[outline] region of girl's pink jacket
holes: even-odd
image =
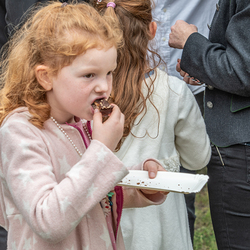
[[[67,138],[50,119],[44,123],[44,129],[39,129],[31,124],[28,120],[30,116],[26,108],[18,108],[6,118],[0,129],[0,150],[1,154],[0,169],[0,224],[8,230],[8,249],[41,250],[49,249],[58,250],[81,250],[85,249],[92,250],[113,249],[110,239],[104,214],[99,202],[104,198],[109,191],[129,172],[119,159],[104,145],[97,140],[93,140],[87,150],[77,129],[67,125],[62,125],[63,128],[83,154],[81,159]],[[138,190],[127,188],[123,189],[124,207],[140,207],[159,204],[165,200],[165,195],[153,202],[149,200]],[[116,195],[113,195],[113,218],[116,223],[117,231],[116,245],[118,250],[125,249],[117,217]],[[135,169],[142,169],[142,164],[131,167]]]

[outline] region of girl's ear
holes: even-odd
[[[151,40],[154,39],[157,29],[157,23],[155,22],[151,22],[149,26],[149,28],[151,35]]]
[[[49,78],[48,67],[44,65],[39,65],[35,68],[35,72],[37,80],[42,87],[47,91],[50,91],[53,87],[52,81],[50,77]]]

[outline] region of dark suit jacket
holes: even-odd
[[[0,50],[1,48],[7,41],[7,26],[5,18],[6,13],[5,0],[0,0]]]
[[[0,0],[0,48],[2,47],[5,42],[6,42],[8,37],[14,32],[14,27],[18,26],[16,25],[21,25],[25,20],[26,15],[29,10],[33,7],[40,3],[47,2],[49,1],[47,0]],[[60,2],[66,2],[69,0],[63,0]],[[80,0],[82,1],[89,2],[89,0]]]
[[[218,4],[215,8],[215,14],[211,24],[209,39],[207,39],[198,33],[192,34],[188,39],[184,47],[181,62],[181,68],[192,76],[207,84],[205,95],[205,119],[207,130],[211,140],[215,145],[223,147],[231,145],[250,141],[250,43],[250,34],[249,30],[250,24],[250,0],[220,0]]]

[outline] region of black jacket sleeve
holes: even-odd
[[[192,76],[207,84],[223,91],[241,96],[250,96],[250,58],[249,54],[250,50],[250,33],[246,31],[250,28],[250,1],[242,0],[240,1],[234,0],[229,7],[229,1],[225,1],[225,9],[218,12],[215,16],[212,25],[209,40],[198,33],[193,33],[188,39],[184,47],[181,62],[181,68]],[[234,1],[234,6],[231,5]],[[231,13],[231,16],[227,16]]]
[[[6,11],[5,4],[5,0],[0,0],[0,49],[1,49],[3,45],[7,42],[7,24],[5,19]]]
[[[18,25],[22,25],[23,22],[25,22],[28,11],[39,4],[42,3],[48,2],[50,0],[5,0],[6,14],[5,19],[7,24],[8,30],[8,35],[10,35],[14,32],[14,28]],[[62,2],[66,2],[69,0],[59,0]],[[89,2],[89,0],[83,0],[81,1],[88,2]],[[0,0],[0,1],[4,1],[2,0]]]

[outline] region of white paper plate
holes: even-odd
[[[147,171],[135,170],[130,170],[128,175],[123,178],[122,181],[117,184],[119,186],[125,186],[137,188],[142,189],[148,189],[153,190],[164,191],[184,193],[195,193],[200,191],[207,182],[209,177],[207,175],[182,173],[172,172],[159,171],[155,179],[149,179]]]

